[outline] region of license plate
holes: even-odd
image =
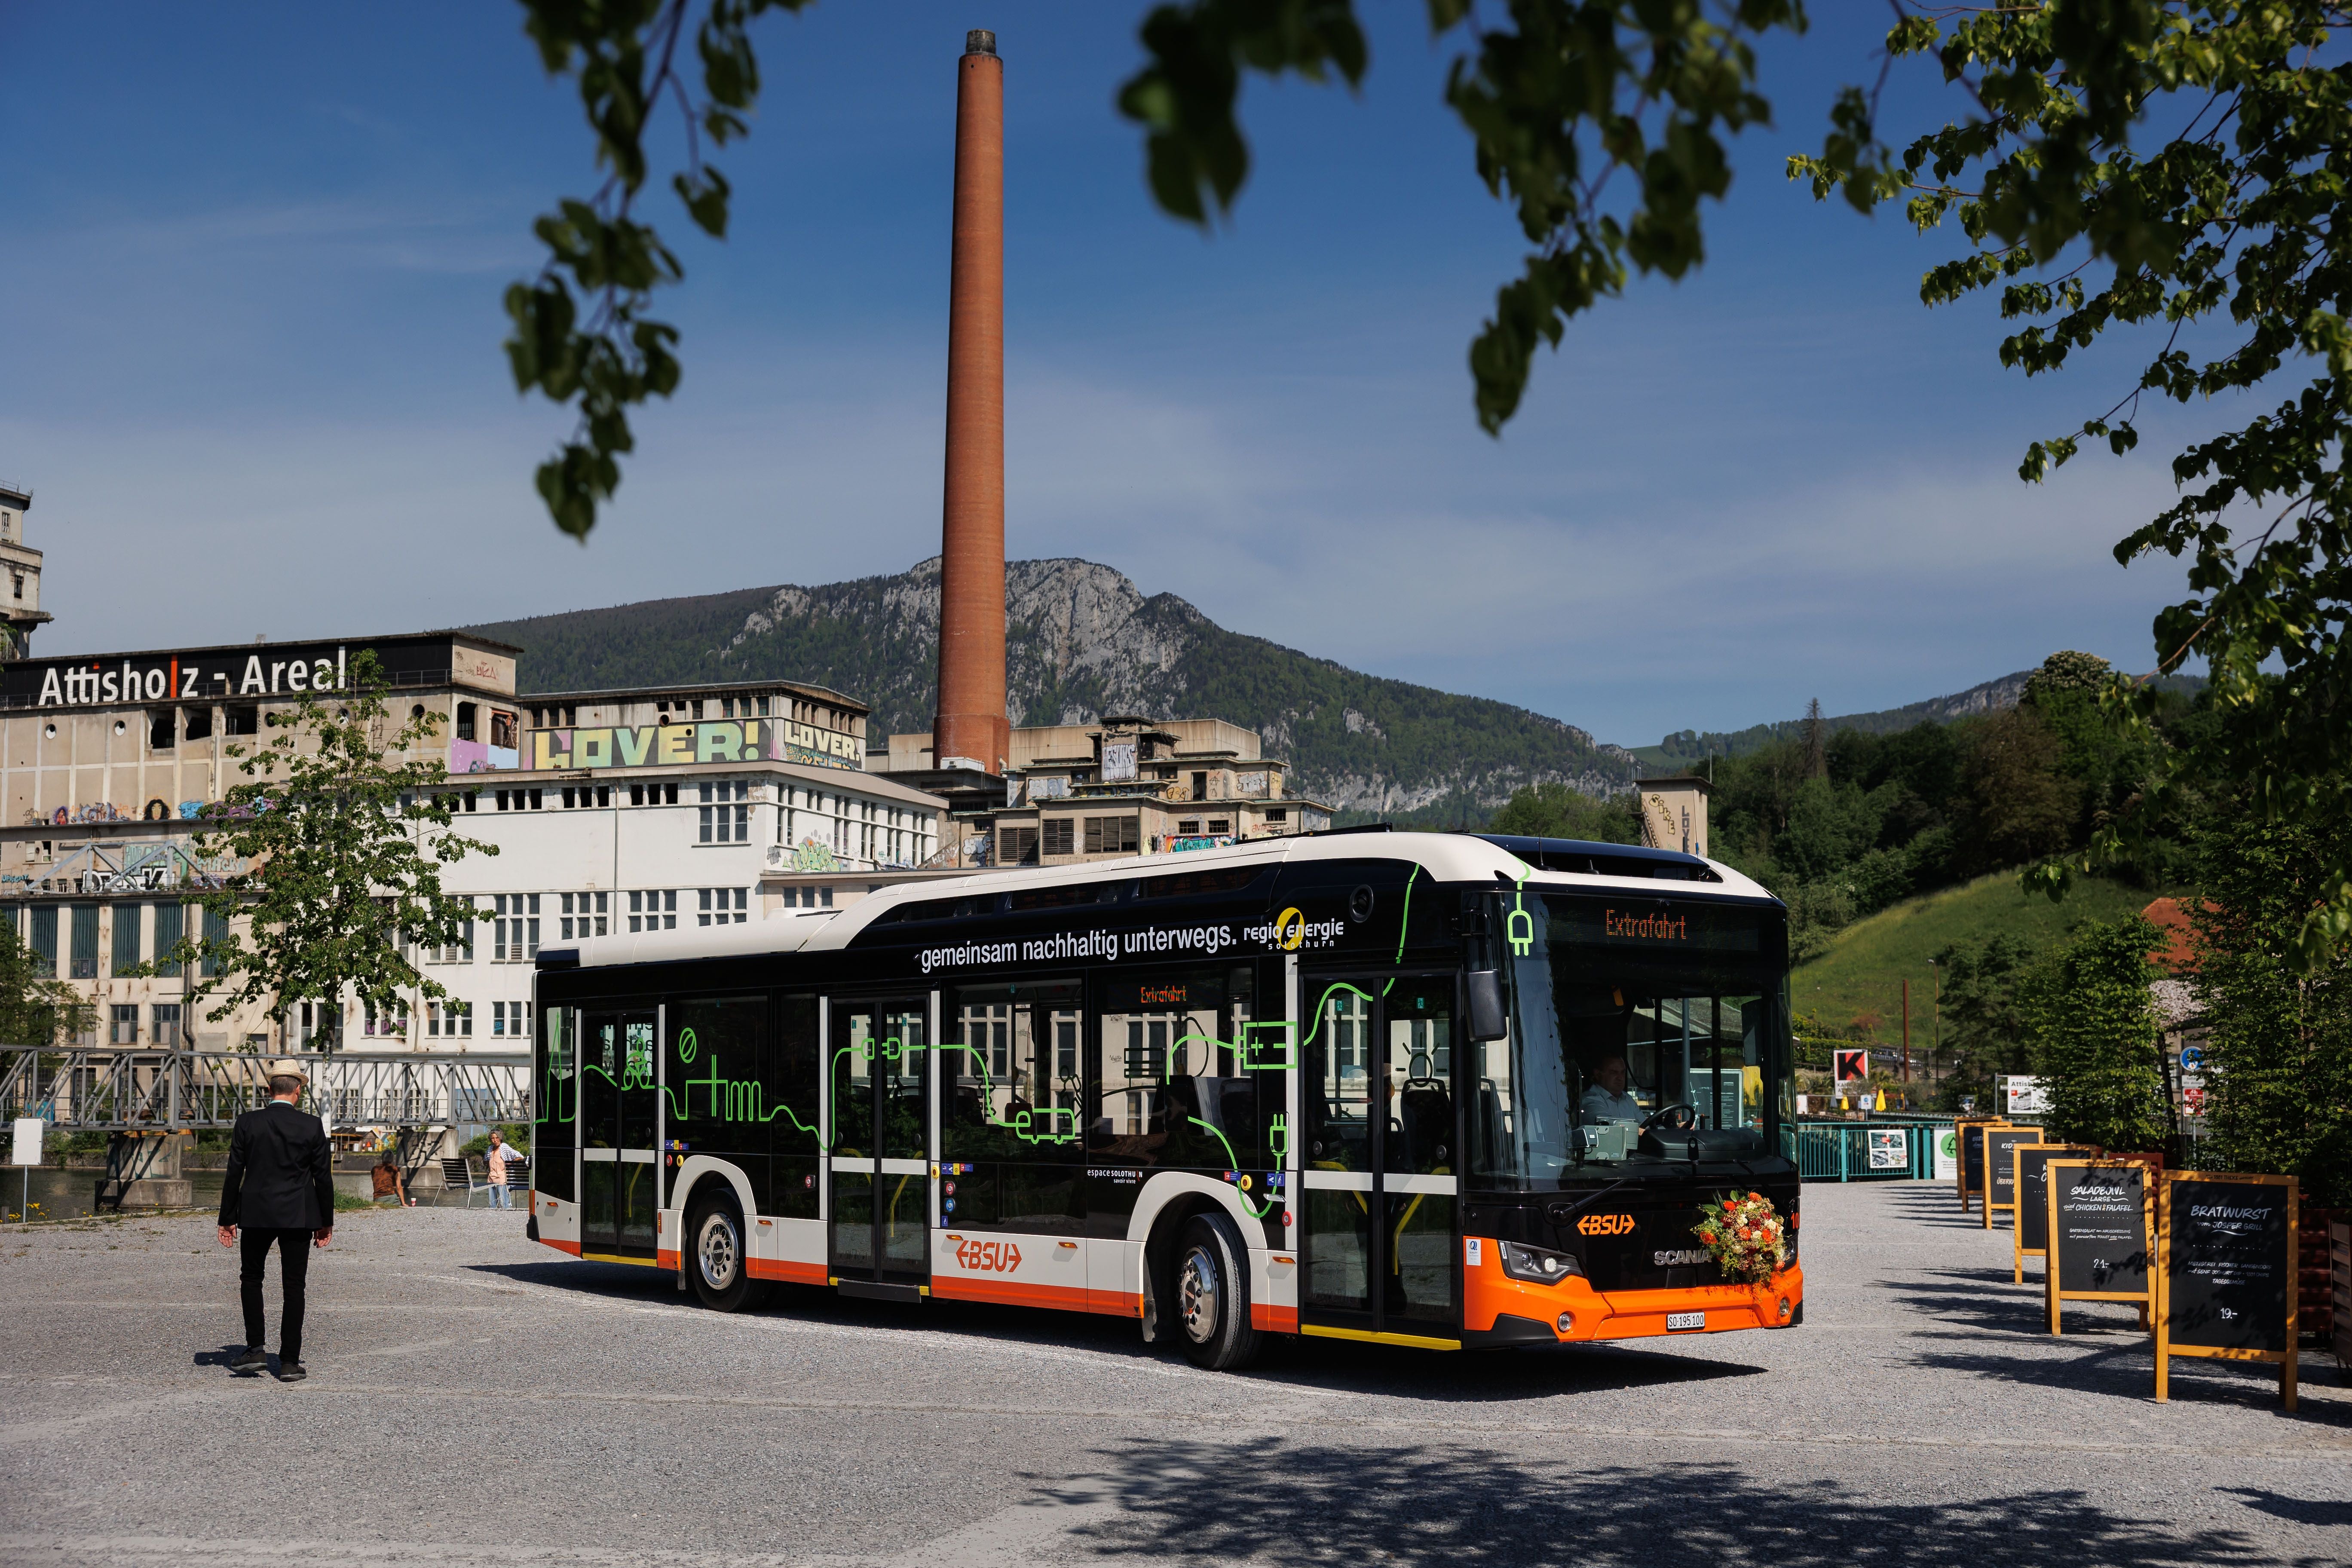
[[[1703,1330],[1706,1325],[1706,1315],[1704,1311],[1675,1312],[1667,1314],[1665,1326],[1669,1331],[1695,1330]]]

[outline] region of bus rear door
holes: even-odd
[[[656,1016],[651,1012],[589,1013],[584,1016],[581,1044],[581,1068],[582,1253],[649,1258],[655,1255],[660,1165],[657,1153]]]

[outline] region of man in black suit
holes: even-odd
[[[278,1058],[267,1065],[272,1103],[240,1115],[235,1123],[218,1218],[220,1245],[234,1246],[243,1226],[241,1288],[247,1348],[230,1365],[238,1373],[265,1371],[263,1281],[268,1257],[273,1244],[281,1251],[283,1300],[278,1380],[298,1383],[307,1375],[300,1360],[309,1247],[329,1245],[334,1212],[331,1147],[326,1131],[319,1118],[298,1110],[295,1103],[307,1081],[307,1073],[297,1059]]]

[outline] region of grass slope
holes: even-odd
[[[1914,1047],[1923,1049],[1928,1041],[1936,982],[1927,959],[1949,944],[1981,942],[2003,931],[2045,947],[2057,945],[2076,924],[2139,911],[2158,894],[2101,879],[2078,881],[2062,904],[2019,891],[2014,872],[2003,872],[1905,901],[1842,931],[1828,952],[1792,972],[1792,1004],[1801,1014],[1813,1014],[1824,1026],[1843,1026],[1868,1011],[1879,1015],[1878,1039],[1894,1043],[1901,1037],[1901,981],[1911,980]]]

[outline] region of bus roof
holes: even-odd
[[[840,950],[882,917],[908,903],[931,900],[971,889],[1012,890],[1040,886],[1086,886],[1184,868],[1391,858],[1416,863],[1437,881],[1637,890],[1656,897],[1661,879],[1708,897],[1772,900],[1771,893],[1728,866],[1673,851],[1573,840],[1420,832],[1338,833],[1261,840],[1170,856],[1137,856],[1069,866],[988,870],[885,889],[841,910],[789,911],[739,924],[589,938],[572,947],[540,949],[540,968],[600,967],[719,957]]]

